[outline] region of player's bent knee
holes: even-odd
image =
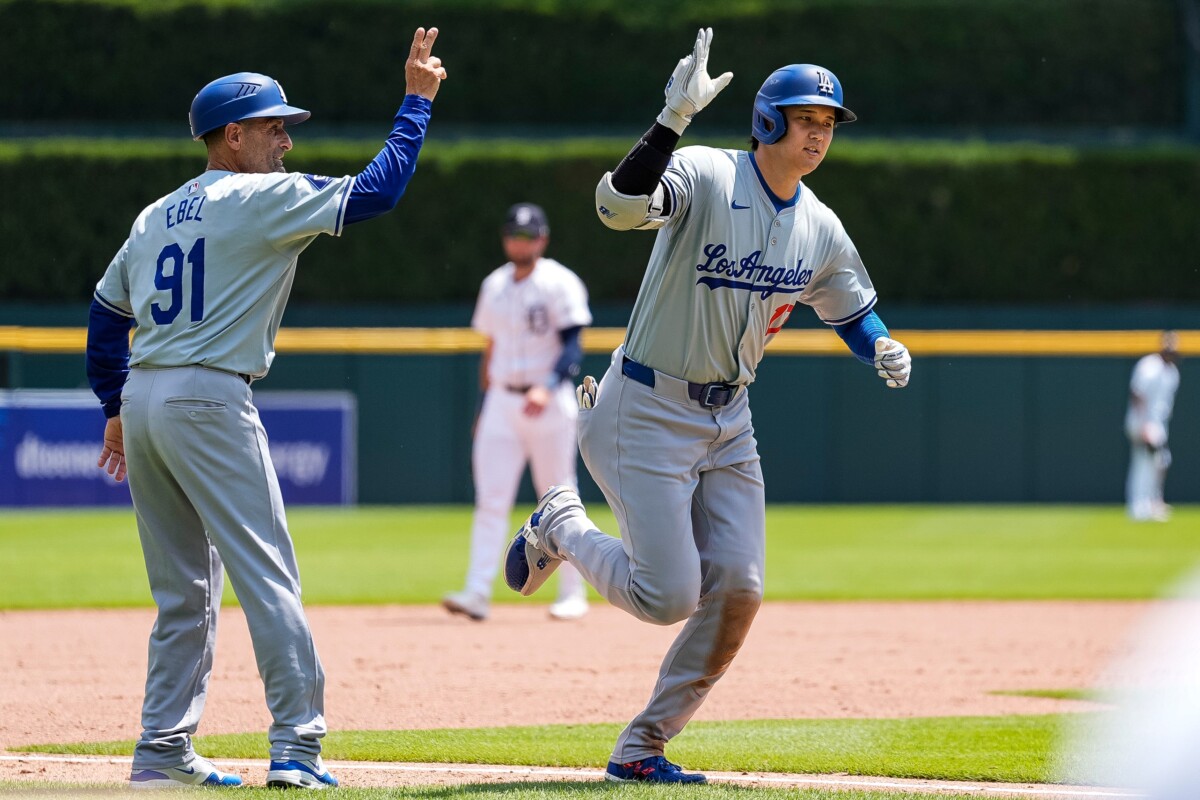
[[[695,611],[700,601],[700,588],[698,580],[679,584],[675,586],[660,586],[650,590],[641,590],[635,585],[634,593],[640,618],[645,621],[661,625],[670,625],[689,618]]]

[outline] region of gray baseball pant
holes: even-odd
[[[159,612],[149,639],[147,681],[142,713],[143,734],[134,751],[133,769],[165,768],[188,762],[193,756],[191,739],[203,713],[213,657],[225,567],[245,614],[273,723],[269,731],[271,759],[314,758],[326,729],[323,713],[324,674],[301,602],[299,574],[276,475],[249,385],[237,375],[193,366],[167,369],[132,369],[123,392],[121,413],[129,482],[151,590]]]
[[[599,531],[579,505],[556,508],[542,524],[551,551],[571,563],[612,604],[643,620],[663,625],[688,620],[666,655],[648,704],[618,737],[611,759],[623,764],[662,754],[668,741],[684,728],[740,649],[762,599],[765,567],[765,494],[746,390],[741,390],[730,405],[711,410],[688,398],[686,382],[658,373],[653,390],[621,373],[619,348],[601,384],[594,408],[580,412],[580,450],[589,471],[605,495],[621,530],[620,540]]]

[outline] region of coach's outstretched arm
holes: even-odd
[[[426,31],[423,27],[416,30],[405,67],[406,79],[406,96],[394,120],[394,127],[380,152],[356,178],[347,202],[345,224],[366,220],[387,212],[396,206],[415,170],[419,151],[422,146],[431,112],[432,102],[447,75],[440,58],[432,55],[432,47],[438,36],[438,29],[431,27]]]
[[[670,217],[674,209],[671,194],[660,180],[684,130],[698,112],[732,81],[733,73],[727,72],[714,79],[708,76],[707,63],[713,34],[711,28],[703,28],[698,33],[692,53],[680,60],[665,87],[666,102],[654,125],[639,141],[616,169],[604,175],[596,189],[596,209],[601,220],[607,227],[617,230],[648,230],[660,228]]]

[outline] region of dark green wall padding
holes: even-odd
[[[751,391],[751,403],[770,502],[1121,502],[1128,455],[1122,424],[1132,358],[984,358],[916,357],[912,386],[902,391],[888,390],[872,370],[851,357],[768,356]],[[471,503],[470,428],[477,401],[477,355],[375,356],[281,354],[267,379],[256,385],[260,390],[343,389],[356,393],[359,409],[359,500],[364,503]],[[1166,484],[1168,500],[1200,503],[1200,395],[1186,361],[1170,435],[1176,458]],[[86,388],[81,356],[8,354],[10,388]],[[603,355],[588,355],[584,372],[601,377],[608,361]],[[581,465],[581,486],[586,499],[601,498]],[[535,500],[526,480],[521,500]],[[103,427],[97,410],[97,442]]]

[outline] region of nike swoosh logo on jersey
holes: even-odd
[[[731,204],[732,209],[740,210],[749,208],[749,205],[740,205],[734,200]]]

